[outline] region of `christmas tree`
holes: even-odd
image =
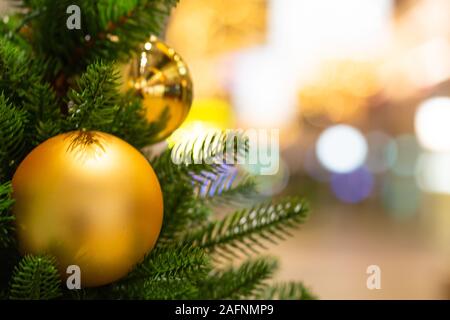
[[[129,63],[140,51],[150,35],[161,35],[171,10],[176,4],[177,0],[24,0],[11,2],[17,9],[1,22],[0,63],[0,298],[7,299],[237,299],[243,298],[278,299],[310,299],[314,296],[300,283],[274,283],[269,280],[277,268],[277,262],[273,258],[259,255],[265,248],[265,244],[284,239],[290,229],[295,228],[307,219],[308,205],[300,198],[283,199],[277,202],[264,200],[251,206],[246,205],[248,199],[257,192],[253,177],[242,174],[236,179],[227,179],[229,175],[236,175],[232,165],[194,161],[206,151],[212,157],[223,155],[229,137],[224,133],[202,138],[200,149],[193,146],[199,142],[184,145],[184,158],[190,160],[180,164],[173,163],[171,147],[156,156],[149,156],[148,160],[156,175],[162,192],[164,209],[162,227],[155,245],[133,269],[123,277],[112,283],[70,291],[59,272],[58,259],[46,252],[31,254],[19,249],[15,209],[16,202],[12,180],[19,165],[32,150],[50,138],[69,132],[79,132],[79,137],[89,137],[90,132],[103,132],[124,140],[139,150],[156,142],[159,133],[167,126],[167,117],[162,116],[156,121],[147,121],[141,98],[120,89],[124,81],[118,71],[118,66]],[[232,157],[247,152],[245,138],[237,135],[232,137],[238,147],[233,150]],[[72,12],[68,8],[78,8],[81,15],[81,28],[75,21],[70,29],[68,18]],[[219,217],[215,213],[217,207],[232,209],[230,213]],[[216,147],[212,151],[206,149],[214,143]]]

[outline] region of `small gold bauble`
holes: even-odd
[[[167,121],[163,130],[161,130],[155,140],[161,141],[170,135],[173,131],[179,127],[186,117],[192,104],[193,96],[192,82],[187,65],[176,51],[171,48],[154,36],[152,36],[144,45],[143,50],[138,58],[133,60],[126,71],[127,87],[133,90],[142,97],[147,119],[150,122],[155,122],[163,118],[165,112],[167,112]]]
[[[80,266],[82,285],[87,287],[107,284],[119,279],[128,273],[155,245],[162,225],[163,211],[163,203],[160,185],[152,168],[142,154],[127,143],[116,137],[102,132],[72,132],[53,137],[36,147],[20,164],[12,180],[15,202],[14,211],[16,220],[19,244],[23,253],[48,253],[56,257],[62,275],[66,277],[66,268],[70,265]]]

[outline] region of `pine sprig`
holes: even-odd
[[[8,101],[27,116],[26,130],[28,150],[60,131],[60,112],[56,96],[49,84],[44,81],[43,76],[43,71],[45,68],[45,63],[35,58],[22,48],[5,39],[0,39],[0,90]]]
[[[10,178],[14,169],[27,150],[26,136],[27,114],[23,111],[16,108],[10,104],[3,94],[0,94],[0,179],[4,180]]]
[[[164,198],[164,219],[163,226],[160,236],[160,242],[165,243],[180,239],[180,233],[204,224],[211,211],[208,207],[216,198],[218,203],[226,197],[230,202],[232,198],[237,199],[244,195],[252,192],[253,186],[252,182],[248,180],[231,187],[227,185],[229,180],[225,179],[215,190],[213,195],[211,186],[222,177],[227,177],[234,170],[232,165],[224,164],[220,162],[204,161],[213,158],[228,159],[223,155],[228,152],[231,156],[235,155],[229,149],[229,136],[222,132],[215,132],[214,134],[197,139],[193,142],[184,143],[181,152],[179,145],[167,150],[151,161],[161,185]],[[231,149],[237,154],[245,148],[245,138],[235,135],[235,143]],[[207,202],[201,201],[199,192],[205,185],[209,186],[211,194]],[[183,159],[181,164],[173,160],[174,153],[183,152],[174,155]],[[223,196],[216,197],[219,189],[224,192]]]
[[[45,83],[43,73],[46,67],[45,61],[37,58],[24,48],[21,47],[5,38],[0,38],[0,89],[12,104],[19,106],[28,107],[43,110],[44,107],[53,107],[56,103],[55,97],[48,84],[42,87]],[[48,105],[40,105],[41,100],[36,100],[36,95],[42,95],[44,89],[46,93],[45,103]],[[35,90],[41,90],[41,94],[37,94]]]
[[[164,247],[158,246],[146,256],[142,262],[138,264],[128,276],[114,284],[95,290],[94,298],[103,298],[108,297],[112,298],[133,299],[176,299],[192,297],[197,293],[196,283],[205,277],[212,268],[209,258],[203,250],[189,246],[178,246]],[[84,298],[89,298],[89,292],[84,294]]]
[[[174,159],[177,147],[173,147],[168,149],[158,156],[151,159],[151,163],[161,182],[172,183],[177,179],[178,179],[177,183],[181,181],[190,183],[192,180],[192,174],[201,174],[205,172],[208,172],[216,174],[220,168],[217,164],[212,164],[199,161],[196,163],[193,161],[187,160],[180,163]],[[192,148],[186,156],[178,154],[177,157],[185,157],[185,159],[192,159],[194,156],[194,152]],[[201,150],[197,152],[202,152]]]
[[[240,158],[244,156],[248,150],[247,138],[239,134],[229,134],[217,131],[191,140],[179,142],[161,154],[151,160],[152,166],[158,174],[158,178],[163,182],[168,183],[175,181],[178,183],[180,179],[189,183],[195,182],[194,175],[203,179],[215,180],[218,175],[228,174],[230,165],[226,161],[236,164]]]
[[[146,111],[142,104],[142,99],[130,93],[124,95],[119,103],[120,108],[115,115],[113,122],[107,129],[107,131],[123,139],[139,149],[140,149],[153,143],[155,138],[166,126],[166,125],[169,120],[169,114],[168,110],[163,111],[162,116],[158,121],[149,123],[149,122],[146,118]]]
[[[65,125],[65,131],[76,130],[97,130],[113,134],[127,141],[136,147],[141,148],[150,144],[164,125],[160,124],[168,121],[167,117],[162,119],[157,123],[149,123],[145,116],[145,111],[140,100],[128,94],[122,95],[119,90],[119,73],[113,64],[101,62],[97,62],[89,66],[77,84],[78,89],[73,89],[69,92],[68,115]]]
[[[34,300],[41,299],[53,299],[60,296],[60,282],[61,282],[58,271],[56,267],[56,262],[54,258],[47,256],[35,256],[27,255],[20,261],[19,265],[15,268],[10,286],[10,299],[30,299]]]
[[[58,74],[58,83],[64,83],[73,75],[84,70],[86,66],[100,59],[111,62],[119,60],[124,61],[130,58],[131,54],[136,52],[143,43],[152,34],[159,35],[172,8],[177,4],[178,0],[102,0],[98,1],[84,0],[30,0],[24,4],[32,13],[39,12],[27,25],[32,31],[32,43],[41,57],[56,57],[58,60],[49,73]],[[68,29],[65,24],[70,15],[65,12],[70,5],[76,5],[80,8],[81,16],[81,29]],[[47,41],[50,37],[54,41]]]
[[[119,76],[113,65],[100,62],[91,64],[78,82],[78,90],[72,89],[68,96],[70,100],[68,109],[69,115],[67,120],[68,130],[101,130],[110,126],[113,122],[116,114],[119,109],[118,104],[118,98],[119,94],[117,89],[119,85],[118,82]]]
[[[122,293],[114,296],[124,299],[151,300],[167,300],[190,299],[196,298],[198,294],[198,287],[195,283],[187,279],[164,279],[162,280],[150,280],[137,284],[133,287],[129,287],[127,291],[123,291]]]
[[[12,198],[12,187],[10,182],[6,182],[8,183],[0,184],[0,248],[6,248],[10,246],[14,241],[14,233],[13,235],[14,228],[13,224],[14,216],[9,212],[14,202]]]
[[[120,2],[108,0],[110,1],[100,1],[98,5],[99,19],[98,29],[92,35],[91,42],[86,44],[86,47],[91,46],[91,52],[87,51],[87,54],[95,55],[97,57],[120,60],[139,50],[143,42],[147,40],[150,34],[159,35],[171,10],[178,2],[178,0],[129,0]],[[108,55],[101,57],[107,51]]]
[[[0,89],[9,101],[15,105],[20,106],[30,89],[29,85],[31,83],[39,81],[36,75],[30,65],[30,58],[27,53],[6,39],[4,38],[0,38]]]
[[[253,198],[257,195],[255,178],[247,174],[240,174],[238,168],[234,167],[230,167],[223,173],[219,173],[208,176],[209,172],[202,175],[193,175],[195,191],[198,198],[204,200],[207,204],[214,205],[225,205],[229,206],[246,202]]]
[[[313,294],[311,293],[309,289],[305,287],[302,283],[296,282],[289,282],[287,283],[279,283],[272,285],[268,286],[263,290],[258,293],[254,298],[256,299],[269,300],[315,300],[318,298]]]
[[[188,278],[182,278],[184,279],[169,277],[171,278],[144,278],[137,281],[126,281],[127,278],[116,283],[102,287],[96,288],[83,288],[80,290],[66,290],[66,295],[68,299],[85,300],[96,300],[100,299],[121,300],[162,300],[185,299],[195,299],[198,295],[198,286],[195,280]]]
[[[171,247],[157,247],[146,256],[143,262],[137,265],[135,268],[124,281],[126,283],[132,281],[152,280],[150,281],[173,279],[201,279],[206,273],[210,271],[211,267],[208,256],[202,249],[189,246],[173,246]]]
[[[30,48],[29,43],[22,37],[17,32],[23,27],[23,23],[25,20],[24,14],[16,13],[10,13],[6,19],[5,18],[0,20],[0,34],[4,35],[8,40],[17,45],[24,48]]]
[[[180,241],[183,232],[203,224],[211,214],[211,210],[197,199],[190,184],[186,182],[181,181],[177,184],[173,183],[169,184],[162,184],[162,188],[164,200],[164,214],[162,230],[161,231],[158,244],[163,246],[169,244]],[[178,197],[172,197],[175,193]]]
[[[236,299],[251,298],[260,291],[263,290],[266,285],[265,281],[270,278],[278,267],[276,260],[269,258],[260,258],[253,260],[248,260],[238,267],[230,267],[226,269],[213,272],[200,286],[199,290],[200,298],[207,299]]]
[[[297,198],[287,199],[275,204],[264,204],[248,209],[244,209],[227,216],[221,220],[211,222],[205,226],[186,235],[185,241],[210,251],[219,251],[221,255],[226,257],[237,256],[236,251],[243,252],[247,254],[251,252],[258,252],[257,249],[265,249],[264,242],[269,242],[276,243],[277,240],[284,240],[286,235],[289,235],[289,230],[294,228],[305,221],[307,217],[308,208],[304,200]]]
[[[31,88],[27,101],[24,102],[24,109],[27,110],[30,119],[33,119],[29,123],[27,129],[27,138],[31,146],[34,147],[46,140],[60,133],[62,128],[62,119],[57,99],[49,84],[45,83],[35,83]]]
[[[12,193],[12,189],[11,182],[5,182],[7,183],[0,184],[0,213],[2,213],[8,211],[12,206],[14,202],[14,201],[11,196]]]

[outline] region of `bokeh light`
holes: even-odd
[[[420,193],[414,181],[413,177],[404,177],[393,175],[387,175],[382,184],[381,197],[382,195],[382,202],[388,213],[394,218],[398,220],[404,220],[412,217],[417,214],[420,201]]]
[[[381,131],[373,131],[367,134],[368,150],[368,155],[366,161],[366,165],[370,172],[375,173],[382,173],[387,171],[394,163],[396,159],[397,155],[397,149],[396,145],[391,137],[385,133]]]
[[[372,175],[365,167],[361,167],[349,173],[339,174],[336,173],[332,175],[331,180],[331,187],[333,192],[338,199],[344,202],[349,203],[357,203],[363,200],[368,197],[371,193],[373,189],[374,184],[374,180]]]
[[[232,101],[236,108],[238,120],[252,127],[274,127],[283,128],[294,118],[295,112],[293,106],[295,106],[295,82],[291,73],[289,72],[291,67],[281,54],[269,47],[259,47],[246,50],[236,54],[234,66],[234,77],[230,86]]]
[[[258,175],[254,176],[257,187],[258,193],[263,196],[272,196],[278,194],[285,189],[288,184],[290,176],[289,168],[286,163],[282,158],[279,158],[279,169],[276,174],[272,175]],[[243,166],[246,171],[252,174],[257,174],[261,171],[261,167],[258,168],[258,165],[249,165],[247,164]]]
[[[416,113],[415,120],[415,128],[417,136],[421,145],[429,150],[438,151],[446,151],[450,150],[450,97],[434,97],[423,102],[419,107]]]
[[[418,186],[423,190],[429,192],[446,194],[450,194],[450,153],[425,153],[420,156],[417,168],[417,178]]]
[[[176,130],[172,134],[167,140],[170,146],[187,141],[192,141],[199,137],[205,137],[213,132],[217,133],[224,130],[233,128],[235,125],[235,117],[233,109],[229,102],[223,99],[215,98],[210,98],[206,99],[195,99],[187,117],[181,126]]]
[[[362,165],[365,160],[368,150],[367,143],[363,135],[355,128],[348,125],[336,125],[325,130],[320,136],[317,142],[316,149],[317,156],[321,164],[330,171],[338,173],[345,173],[350,172]]]
[[[396,148],[397,152],[396,160],[392,168],[394,173],[400,176],[413,176],[415,173],[417,162],[418,157],[420,153],[420,148],[416,139],[413,135],[408,134],[404,134],[397,137],[396,138],[392,147],[392,148]]]
[[[202,99],[195,99],[193,103],[190,111],[186,119],[183,124],[183,126],[186,126],[193,122],[199,121],[217,129],[221,129],[223,130],[233,128],[235,124],[235,116],[233,108],[227,100],[219,98],[204,98]]]
[[[304,118],[313,124],[347,121],[359,116],[365,111],[364,107],[368,106],[370,97],[374,96],[380,88],[378,81],[374,64],[365,61],[341,60],[325,62],[313,78],[300,89],[299,96],[300,111]]]

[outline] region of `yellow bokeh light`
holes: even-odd
[[[372,63],[362,61],[344,60],[342,61],[332,61],[324,63],[314,79],[302,87],[299,93],[299,101],[302,115],[306,118],[326,117],[332,122],[346,121],[352,119],[357,112],[365,111],[361,109],[368,105],[369,98],[377,93],[380,87],[375,67]]]
[[[183,123],[167,140],[170,146],[171,146],[182,141],[190,141],[208,134],[212,131],[221,131],[234,128],[235,122],[235,118],[232,106],[225,100],[217,98],[211,98],[207,99],[198,99],[194,101],[190,111],[186,119]]]

